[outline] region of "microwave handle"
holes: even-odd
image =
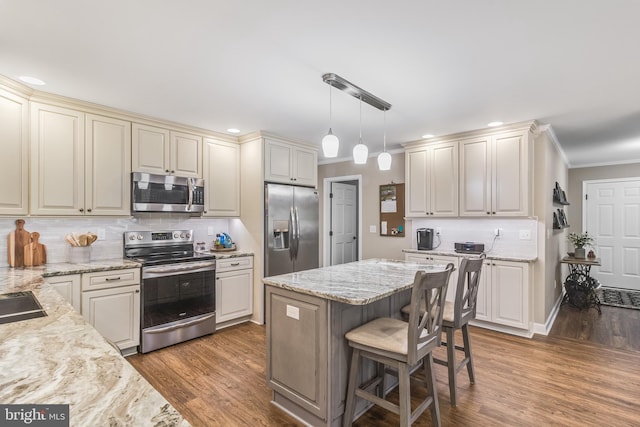
[[[192,207],[193,201],[193,195],[195,187],[194,188],[193,178],[189,178],[187,179],[188,187],[188,194],[189,192],[188,201],[188,210],[190,211]]]

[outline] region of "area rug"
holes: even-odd
[[[607,305],[625,308],[638,309],[640,310],[640,291],[629,290],[614,288],[605,288],[601,287],[595,290],[602,305]]]

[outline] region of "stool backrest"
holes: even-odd
[[[454,327],[458,328],[469,320],[475,318],[476,314],[476,305],[481,271],[487,254],[483,254],[476,258],[463,258],[460,264],[456,289],[454,307]]]
[[[408,327],[408,364],[414,364],[420,360],[436,346],[440,346],[440,337],[442,329],[442,323],[443,311],[449,278],[454,268],[454,264],[448,263],[445,270],[435,271],[417,271],[413,282]],[[433,314],[430,316],[421,316],[421,307],[426,307],[426,312]],[[429,341],[438,345],[427,345]]]

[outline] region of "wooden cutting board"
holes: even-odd
[[[40,243],[39,242],[40,233],[34,231],[31,235],[31,243],[24,246],[24,266],[37,266],[42,265],[46,263],[46,246]]]
[[[24,267],[24,247],[31,242],[31,233],[24,229],[25,220],[19,218],[16,222],[16,230],[10,233],[8,237],[8,264],[12,267]]]

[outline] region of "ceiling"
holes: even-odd
[[[370,0],[307,2],[288,0],[194,0],[186,2],[163,0],[109,1],[63,0],[0,0],[0,74],[13,79],[26,74],[46,81],[40,90],[226,133],[227,128],[239,128],[242,134],[259,130],[318,144],[329,128],[329,86],[322,81],[323,73],[336,73],[393,105],[385,115],[367,104],[362,105],[362,135],[371,152],[381,151],[384,130],[389,148],[399,148],[402,142],[418,140],[425,134],[441,135],[482,128],[492,121],[508,123],[535,119],[551,126],[572,167],[640,161],[640,58],[638,54],[640,2],[633,0],[517,0],[430,0],[397,2]],[[358,99],[334,89],[332,131],[341,139],[339,157],[348,157],[359,138],[360,106]]]

